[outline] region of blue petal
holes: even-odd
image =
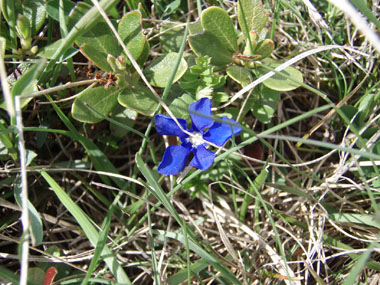
[[[214,122],[212,118],[211,109],[211,103],[210,99],[206,98],[203,98],[191,104],[188,108],[192,122],[192,129],[198,132],[204,133],[203,132],[203,130],[212,126]]]
[[[163,158],[161,162],[158,167],[158,171],[160,174],[169,175],[175,175],[180,173],[185,167],[187,163],[187,159],[191,151],[191,148],[185,147],[181,145],[171,145],[165,150]]]
[[[168,135],[182,137],[184,138],[189,136],[183,132],[178,126],[174,120],[166,115],[159,114],[155,116],[155,123],[157,132],[162,135]],[[181,126],[186,130],[186,126],[187,124],[185,120],[183,119],[177,119]]]
[[[222,117],[221,119],[226,122],[229,122],[233,124],[231,124],[218,122],[215,122],[212,126],[203,136],[204,139],[213,143],[219,146],[222,146],[227,140],[231,138],[233,134],[237,135],[241,132],[242,128],[235,125],[240,125],[235,120],[227,118],[228,117]]]
[[[204,145],[200,145],[195,149],[193,149],[194,154],[194,158],[191,161],[189,165],[197,168],[203,170],[207,170],[213,164],[215,157],[215,153],[207,149],[206,149]]]

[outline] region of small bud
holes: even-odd
[[[17,30],[19,34],[20,38],[25,40],[30,38],[31,36],[31,26],[29,20],[26,16],[19,14],[17,19],[16,26]]]
[[[33,55],[35,55],[38,51],[38,46],[36,45],[34,46],[30,49],[30,50]]]
[[[29,38],[25,39],[20,39],[22,49],[25,50],[29,50],[31,47],[32,42],[32,38]]]
[[[260,56],[260,59],[262,59],[269,56],[272,53],[274,49],[274,43],[273,41],[269,39],[262,40],[264,41],[259,42],[255,51],[255,55],[256,54]]]
[[[118,56],[116,60],[116,64],[119,70],[121,71],[126,69],[126,65],[125,58],[122,56]]]
[[[107,62],[110,66],[113,71],[115,72],[119,69],[118,68],[116,64],[116,60],[114,56],[110,54],[108,54],[107,58]]]
[[[253,30],[249,32],[249,36],[251,41],[255,41],[256,35],[257,34],[256,31]]]

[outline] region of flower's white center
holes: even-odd
[[[195,132],[191,134],[193,135],[189,137],[188,140],[192,145],[194,147],[195,147],[204,143],[203,138],[201,133],[200,133]]]

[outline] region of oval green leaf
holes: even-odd
[[[201,19],[201,23],[204,29],[214,35],[218,38],[220,43],[227,49],[233,52],[237,49],[237,37],[233,23],[229,16],[227,12],[221,8],[217,7],[210,7],[202,12]]]
[[[63,40],[61,38],[53,43],[41,49],[39,53],[38,54],[39,57],[43,57],[48,59],[52,59],[56,50],[57,50],[62,43]],[[73,56],[77,53],[79,52],[79,50],[74,48],[68,48],[61,57],[59,62],[60,62],[64,61]]]
[[[232,62],[232,55],[237,49],[237,35],[233,24],[227,12],[218,7],[210,7],[202,12],[201,19],[201,25],[204,30],[199,33],[200,25],[195,25],[191,31],[192,33],[189,37],[189,43],[192,50],[199,56],[209,56],[213,65],[221,66]]]
[[[133,11],[126,14],[121,20],[118,26],[118,33],[128,49],[131,53],[134,58],[138,59],[142,53],[144,49],[144,45],[145,45],[147,41],[145,37],[142,32],[141,21],[141,13],[138,11]]]
[[[183,39],[184,33],[184,28],[183,24],[179,23],[163,23],[160,29],[160,41],[162,48],[163,52],[175,52],[179,51]]]
[[[59,2],[62,0],[51,0],[47,2],[46,11],[48,15],[52,18],[57,21],[59,21]],[[69,16],[71,10],[75,7],[75,3],[69,0],[63,0],[63,4],[64,16],[65,20],[67,20]]]
[[[144,115],[151,116],[154,112],[158,106],[158,102],[154,95],[152,94],[150,90],[144,87],[138,86],[134,86],[136,87],[129,88],[122,91],[118,97],[118,101],[121,105],[125,107],[133,110]]]
[[[120,56],[120,49],[116,39],[108,25],[105,21],[101,19],[92,27],[90,25],[89,29],[80,36],[76,38],[75,43],[81,47],[81,51],[83,55],[93,62],[100,68],[105,71],[112,71],[112,69],[106,60],[109,53],[115,57]],[[79,2],[75,8],[70,13],[68,26],[72,28],[79,19],[85,15],[90,8],[88,4],[81,2]]]
[[[124,107],[119,104],[117,104],[117,105],[113,111],[112,114],[111,118],[120,123],[126,126],[133,128],[135,121],[137,117],[137,112],[133,110]],[[120,138],[125,137],[125,136],[129,131],[129,130],[111,122],[110,125],[110,129],[113,135]]]
[[[191,119],[190,118],[188,107],[191,104],[195,101],[193,97],[185,93],[181,96],[175,99],[170,105],[170,109],[175,117],[177,118],[181,118],[187,120]]]
[[[178,54],[173,52],[171,52],[163,56],[157,58],[143,71],[148,80],[150,84],[156,87],[161,87],[163,88],[167,86],[170,74],[171,74],[173,66],[174,66],[177,60]],[[174,83],[180,79],[187,70],[187,65],[186,61],[182,58],[172,83]]]
[[[243,86],[244,86],[248,85],[251,81],[251,74],[249,70],[247,68],[235,65],[231,66],[230,66],[226,69],[227,75],[237,82]]]
[[[238,19],[239,25],[246,38],[250,31],[256,31],[258,34],[263,29],[266,23],[268,18],[268,14],[264,8],[261,0],[240,0],[237,6],[238,10]]]
[[[44,279],[45,273],[41,268],[37,267],[32,267],[28,269],[28,285],[29,283],[32,285],[44,284]]]
[[[106,116],[110,113],[117,103],[117,97],[120,92],[118,88],[112,86],[108,89],[106,89],[102,86],[86,90],[84,90],[74,101],[72,107],[72,114],[73,118],[79,121],[87,123],[97,123],[103,120],[103,117],[91,110],[87,105],[88,105],[94,109],[98,112]]]
[[[257,44],[257,46],[255,50],[255,55],[256,55],[260,56],[256,59],[262,59],[267,57],[273,52],[274,48],[274,43],[273,41],[269,39],[265,39]]]
[[[280,101],[281,97],[280,92],[267,88],[263,88],[259,94],[256,94],[255,103],[252,108],[252,112],[257,119],[262,123],[265,124],[270,123],[273,117],[276,110],[277,110],[278,102]]]
[[[264,81],[263,84],[267,87],[273,90],[280,91],[290,91],[300,87],[303,82],[303,77],[301,72],[295,68],[290,66],[278,73]],[[261,67],[257,69],[261,75],[266,74],[269,70],[265,68]],[[271,64],[267,64],[271,69],[275,69],[280,64],[269,63]]]
[[[42,26],[45,20],[46,14],[46,1],[42,0],[24,0],[22,4],[23,14],[25,16],[29,19],[31,26],[32,35],[35,35],[39,30]]]

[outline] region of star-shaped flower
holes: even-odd
[[[191,104],[188,108],[192,122],[191,130],[188,130],[186,120],[182,119],[177,119],[182,128],[192,134],[192,137],[182,131],[173,119],[165,115],[159,114],[155,116],[155,123],[157,132],[162,135],[178,136],[181,140],[181,145],[171,145],[165,150],[163,158],[158,167],[158,172],[167,175],[176,175],[183,171],[187,163],[187,159],[192,151],[194,156],[189,165],[202,170],[207,170],[213,164],[215,157],[215,153],[207,149],[208,144],[204,140],[219,146],[221,146],[234,135],[239,134],[242,129],[236,121],[225,117],[220,118],[223,122],[216,121],[212,118],[211,109],[211,101],[207,98],[203,98]]]

